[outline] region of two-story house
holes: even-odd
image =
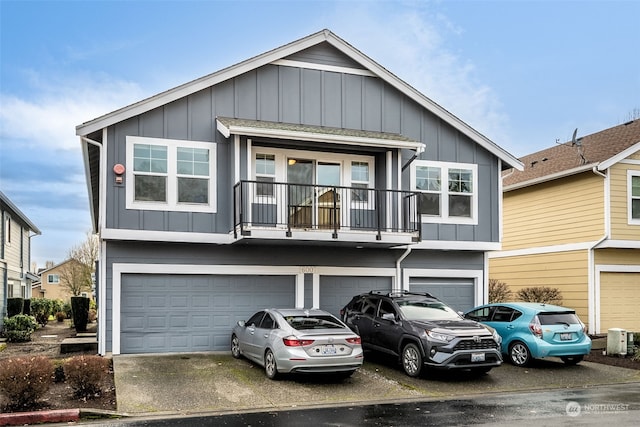
[[[37,276],[30,272],[31,260],[31,236],[41,234],[40,230],[20,210],[4,193],[0,191],[0,218],[2,222],[0,230],[0,330],[7,313],[7,298],[21,297],[26,299],[31,297],[31,282],[37,280]]]
[[[99,352],[126,353],[228,350],[232,325],[263,307],[319,307],[337,315],[354,294],[375,289],[429,291],[461,310],[486,300],[488,251],[500,248],[501,170],[523,165],[514,157],[327,29],[77,126],[84,152],[93,223],[102,240],[97,282],[99,314]]]
[[[39,279],[38,282],[33,284],[32,289],[32,294],[34,298],[45,298],[55,300],[61,300],[65,302],[69,302],[71,297],[73,296],[66,283],[74,278],[74,269],[76,265],[80,265],[78,261],[74,259],[67,259],[67,260],[38,272]],[[88,297],[92,296],[91,290],[88,289],[80,293],[80,296]]]
[[[490,278],[505,282],[514,292],[523,287],[544,286],[560,289],[565,305],[576,309],[592,334],[606,333],[610,327],[626,328],[631,331],[640,331],[640,317],[637,312],[640,305],[640,119],[632,121],[525,156],[521,159],[525,167],[523,171],[506,171],[503,183],[504,197],[504,234],[502,251],[490,254]]]

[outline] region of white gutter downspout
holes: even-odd
[[[393,291],[397,291],[403,289],[404,285],[402,281],[402,275],[400,266],[402,261],[410,254],[412,250],[412,246],[407,246],[405,252],[397,259],[396,264],[396,275],[395,280],[394,287]]]
[[[601,176],[606,179],[604,183],[605,187],[604,191],[605,203],[605,234],[588,249],[588,327],[588,334],[597,334],[600,328],[600,308],[599,304],[600,298],[600,290],[598,284],[600,279],[595,276],[595,257],[594,250],[603,242],[608,239],[610,233],[609,216],[609,205],[610,201],[608,187],[608,175],[597,170],[597,166],[593,166],[592,171],[597,175]]]

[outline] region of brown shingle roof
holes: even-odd
[[[525,167],[522,172],[512,169],[505,171],[503,185],[507,187],[532,181],[536,182],[546,177],[550,178],[555,175],[569,174],[573,170],[580,170],[595,166],[602,162],[611,158],[635,144],[640,143],[640,118],[584,137],[578,137],[575,145],[570,141],[520,158]]]

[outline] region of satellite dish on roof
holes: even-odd
[[[581,144],[579,140],[578,142],[576,138],[577,136],[577,131],[578,129],[576,128],[573,133],[571,144],[572,146],[576,146],[576,145],[580,146]]]

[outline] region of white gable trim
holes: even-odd
[[[636,152],[640,151],[640,142],[638,142],[633,145],[629,147],[625,150],[612,157],[611,158],[600,163],[597,167],[599,171],[605,170],[609,168],[613,165],[625,159]]]
[[[343,74],[362,75],[360,76],[376,77],[375,74],[368,70],[352,68],[322,64],[311,63],[289,60],[282,59],[271,62],[272,64],[277,65],[293,67],[305,69],[334,72]]]

